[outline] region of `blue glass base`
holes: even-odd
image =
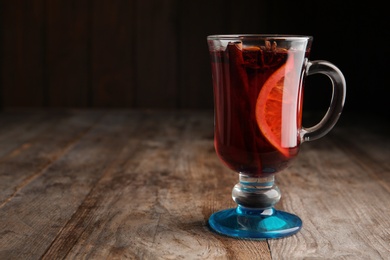
[[[298,232],[302,226],[302,221],[298,216],[282,211],[277,210],[273,208],[265,209],[250,209],[239,206],[236,208],[228,209],[217,212],[211,215],[209,219],[209,224],[212,229],[218,233],[231,237],[251,239],[257,239],[280,238],[292,235]]]

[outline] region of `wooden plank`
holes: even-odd
[[[18,127],[14,127],[13,133],[1,133],[0,137],[0,142],[2,146],[2,156],[0,160],[1,167],[0,172],[0,207],[6,204],[16,196],[18,192],[26,186],[33,180],[40,177],[47,168],[73,145],[88,130],[99,115],[99,113],[92,113],[78,114],[58,112],[51,112],[49,113],[39,113],[32,116],[31,120],[28,120],[28,114],[24,116],[25,120],[21,121]]]
[[[247,242],[238,243],[233,239],[221,237],[210,232],[205,224],[212,210],[221,205],[218,201],[219,196],[215,191],[215,185],[227,190],[223,206],[232,205],[232,200],[228,197],[233,183],[224,184],[212,171],[221,169],[222,165],[217,160],[212,145],[212,116],[199,115],[191,118],[186,113],[179,116],[170,116],[158,114],[140,114],[135,118],[130,114],[111,115],[100,121],[91,131],[43,170],[39,176],[19,190],[17,194],[0,208],[1,229],[5,235],[0,240],[1,247],[0,256],[13,257],[29,256],[34,258],[43,255],[44,259],[88,257],[103,257],[112,258],[124,256],[136,258],[185,257],[190,254],[200,258],[222,257],[225,255],[236,256],[240,259],[258,254],[258,250],[268,251],[267,243]],[[19,234],[27,233],[35,238],[34,242],[25,241],[22,236],[15,236],[16,229]],[[4,217],[14,215],[15,211],[22,212],[18,219]],[[237,252],[238,247],[249,249],[243,254]],[[205,178],[210,184],[203,185]],[[215,197],[210,201],[204,198]],[[49,246],[48,251],[42,251]]]
[[[3,107],[28,106],[42,106],[44,101],[44,96],[43,91],[45,82],[44,77],[44,0],[28,1],[14,0],[16,1],[0,1],[1,17],[0,29],[1,33],[0,53],[1,83],[1,101]]]
[[[181,108],[213,108],[213,95],[211,71],[210,60],[206,38],[210,34],[226,33],[229,25],[226,13],[229,13],[229,6],[223,1],[180,1],[179,6],[178,18],[179,56],[178,76],[179,78],[179,102],[178,106]],[[211,19],[202,19],[207,16]]]
[[[89,88],[89,71],[88,36],[88,22],[89,8],[88,1],[84,0],[80,1],[74,0],[68,1],[46,1],[46,44],[47,52],[46,56],[47,72],[47,105],[51,107],[80,107],[87,106],[88,102]]]
[[[337,259],[341,258],[362,259],[388,259],[390,248],[390,224],[388,220],[390,213],[390,181],[389,177],[390,167],[386,164],[383,156],[390,155],[390,140],[383,130],[372,134],[362,129],[368,129],[365,125],[353,123],[349,126],[337,127],[327,136],[319,140],[303,144],[300,155],[292,167],[279,175],[278,182],[282,192],[284,208],[299,215],[303,221],[303,228],[299,234],[284,241],[272,240],[270,246],[272,257],[276,259],[282,259],[286,254],[293,259],[312,258],[326,258]],[[352,129],[359,130],[363,138],[357,138]],[[373,156],[375,151],[382,154],[382,158]]]
[[[176,17],[177,15],[176,0],[152,0],[148,1],[138,0],[136,2],[135,39],[136,55],[136,85],[137,83],[135,106],[143,108],[176,108],[178,101],[178,86],[177,81],[178,77],[177,72],[178,66],[177,37],[176,32],[177,22]]]
[[[14,152],[22,147],[37,135],[46,129],[50,124],[50,116],[44,113],[25,112],[21,114],[18,110],[12,111],[8,110],[4,112],[0,118],[0,125],[2,126],[0,129],[0,161],[3,156],[6,156]]]
[[[115,160],[116,155],[115,151],[119,150],[127,136],[129,129],[128,125],[122,124],[123,120],[119,120],[120,123],[113,123],[119,118],[114,116],[102,119],[94,128],[86,132],[79,127],[85,125],[91,127],[95,121],[92,116],[92,122],[84,117],[77,120],[70,120],[64,125],[59,124],[53,125],[52,134],[47,133],[48,136],[41,136],[41,142],[7,160],[2,160],[2,169],[7,169],[6,165],[17,167],[21,174],[31,179],[19,189],[13,185],[12,188],[16,188],[16,193],[2,205],[0,213],[2,235],[0,239],[1,249],[0,258],[38,258],[43,255],[48,246],[52,243],[56,235],[77,210],[84,211],[79,206],[108,166]],[[6,216],[15,216],[15,212],[19,212],[19,217],[11,218]],[[45,149],[40,153],[35,152],[37,148]],[[72,134],[64,134],[60,131],[67,131]],[[129,120],[131,127],[137,126]],[[31,166],[27,162],[37,162]],[[75,138],[74,133],[82,135]],[[27,237],[34,237],[33,241]]]
[[[216,156],[213,146],[213,112],[189,112],[113,111],[100,111],[56,113],[42,117],[43,123],[30,115],[27,125],[40,124],[44,125],[28,137],[15,136],[8,142],[20,144],[22,140],[30,145],[1,157],[0,166],[0,190],[14,191],[13,196],[8,195],[0,207],[0,259],[35,258],[54,259],[95,258],[112,259],[119,258],[142,259],[342,259],[387,259],[390,248],[390,200],[390,188],[388,156],[390,151],[389,129],[382,124],[342,124],[320,140],[303,144],[299,155],[290,168],[277,175],[277,183],[282,193],[282,200],[276,207],[298,214],[303,220],[303,229],[296,235],[284,239],[257,241],[233,239],[218,235],[210,231],[207,225],[208,218],[215,211],[235,205],[231,198],[231,191],[238,178],[237,174],[228,170]],[[11,120],[0,114],[0,123]],[[12,123],[10,127],[18,128],[18,123]]]
[[[92,258],[119,258],[123,256],[134,259],[143,258],[149,259],[182,258],[192,257],[203,259],[222,257],[226,254],[238,257],[234,259],[246,259],[257,255],[259,250],[268,251],[267,243],[247,242],[243,241],[237,245],[237,240],[224,238],[212,234],[205,225],[214,205],[207,198],[215,196],[215,185],[231,190],[231,185],[223,185],[211,171],[221,168],[221,164],[217,162],[210,137],[212,126],[211,117],[195,116],[188,119],[188,115],[172,116],[158,114],[145,117],[136,135],[131,136],[123,149],[117,153],[116,159],[107,170],[80,207],[84,209],[77,212],[62,230],[45,255],[44,259],[49,259],[63,257],[66,251],[69,258],[85,257]],[[246,248],[245,253],[236,253],[238,248]],[[153,128],[156,124],[161,126],[157,129]],[[204,185],[206,178],[208,183]],[[252,247],[255,243],[258,247]]]
[[[91,69],[92,89],[90,105],[94,106],[113,107],[130,107],[134,105],[135,99],[135,76],[136,67],[134,67],[135,59],[135,42],[134,38],[135,16],[135,1],[115,0],[117,1],[92,1],[91,12],[91,65]]]

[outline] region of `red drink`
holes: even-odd
[[[208,45],[211,57],[214,91],[215,119],[215,146],[217,154],[228,167],[239,173],[239,181],[232,190],[232,197],[238,207],[217,211],[210,216],[209,225],[214,231],[231,237],[261,239],[285,237],[297,233],[302,226],[302,221],[298,216],[277,209],[273,206],[280,200],[281,194],[275,183],[275,173],[285,168],[290,160],[297,156],[299,147],[302,142],[317,140],[329,132],[337,121],[344,105],[346,86],[344,76],[336,66],[324,60],[309,61],[308,57],[311,48],[312,36],[249,34],[241,35],[211,35],[207,37]],[[332,83],[332,97],[328,111],[319,123],[308,128],[301,126],[304,79],[313,74],[323,74],[328,76]]]
[[[275,45],[244,47],[242,48],[240,43],[229,43],[225,50],[211,50],[211,57],[215,104],[215,146],[218,156],[232,169],[237,172],[252,176],[262,176],[275,173],[286,167],[289,160],[297,155],[300,140],[298,131],[301,127],[302,91],[299,87],[302,71],[303,61],[306,54],[302,51],[296,51],[279,48]],[[259,101],[267,90],[260,94],[267,84],[276,85],[271,81],[278,75],[283,76],[281,89],[283,100],[279,103],[272,104],[271,100]],[[276,120],[269,118],[266,111],[259,108],[264,101],[273,106],[272,110],[279,111],[280,115],[276,115]],[[279,136],[279,141],[266,135],[267,131],[260,126],[263,120],[268,120],[267,127]],[[283,83],[286,77],[289,72],[289,79],[294,81],[294,85]]]

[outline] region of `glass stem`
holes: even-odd
[[[274,175],[270,175],[265,177],[253,177],[240,173],[239,176],[239,182],[234,187],[232,193],[232,197],[235,202],[240,206],[250,208],[264,209],[271,208],[280,200],[281,196],[280,190],[274,183]]]

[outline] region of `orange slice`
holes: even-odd
[[[258,96],[256,104],[256,117],[257,123],[262,133],[272,145],[284,155],[289,157],[289,152],[288,147],[282,147],[282,134],[283,128],[282,116],[283,106],[286,106],[285,102],[288,102],[289,98],[286,89],[291,89],[285,84],[293,84],[293,80],[288,76],[293,67],[293,60],[292,56],[289,56],[287,62],[284,64],[271,75],[264,84]]]

